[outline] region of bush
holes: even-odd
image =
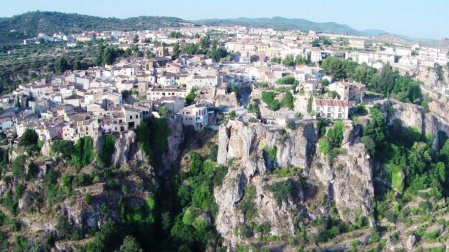
[[[257,212],[255,200],[256,198],[256,189],[254,185],[249,185],[244,188],[244,194],[241,202],[240,202],[238,206],[239,208],[242,212],[243,213],[246,220],[251,220],[255,217]]]
[[[86,204],[90,204],[92,199],[92,194],[89,193],[84,196],[84,200]]]
[[[293,181],[289,179],[285,180],[276,182],[269,186],[269,190],[274,193],[274,197],[276,201],[279,206],[283,204],[281,203],[290,199],[293,199],[297,197],[297,190],[295,186]]]
[[[300,83],[293,77],[289,76],[288,77],[284,77],[277,80],[276,83],[279,84],[296,85]]]
[[[267,167],[268,168],[274,168],[275,166],[276,157],[277,153],[277,147],[275,146],[271,147],[264,147],[262,154],[265,162],[265,164]]]
[[[214,162],[218,161],[217,160],[218,151],[219,147],[217,144],[212,144],[210,147],[209,154],[209,158]]]
[[[72,162],[75,167],[79,169],[80,169],[88,165],[93,161],[95,156],[93,144],[93,140],[91,137],[87,136],[88,137],[83,137],[78,139],[74,147],[74,152],[72,155]]]
[[[74,153],[74,145],[72,141],[66,140],[56,140],[52,143],[51,148],[51,153],[53,154],[57,154],[61,155],[62,158],[69,161]]]
[[[111,166],[112,156],[114,154],[115,150],[115,137],[112,135],[103,135],[100,148],[101,152],[99,158],[100,163],[107,167]]]
[[[354,240],[350,242],[350,246],[354,249],[356,249],[360,244],[361,243],[357,240]]]
[[[23,180],[25,177],[25,167],[26,157],[25,155],[21,155],[17,157],[16,158],[11,165],[11,167],[12,173],[14,178],[18,180]]]
[[[187,106],[192,104],[195,98],[196,98],[196,94],[195,93],[197,90],[197,88],[193,87],[189,93],[186,97],[185,99],[186,103]]]
[[[148,118],[141,123],[136,129],[137,139],[139,143],[140,148],[145,154],[148,158],[151,165],[158,168],[163,164],[162,156],[166,149],[167,145],[167,139],[171,134],[170,129],[167,124],[166,119],[162,118]]]
[[[59,237],[63,238],[68,236],[70,233],[70,225],[67,217],[63,215],[59,215],[57,218],[57,223],[55,227],[57,233]]]
[[[123,243],[120,247],[120,252],[143,252],[143,251],[140,247],[140,245],[134,237],[129,235],[124,238]]]
[[[293,110],[294,106],[294,98],[291,92],[288,91],[284,96],[281,102],[283,107],[288,108],[291,110]]]
[[[33,180],[37,179],[39,172],[39,168],[35,163],[31,161],[28,166],[27,180],[28,179],[30,181],[35,181]]]
[[[262,94],[262,101],[263,101],[268,105],[271,110],[275,111],[281,108],[281,103],[277,100],[275,98],[276,94],[274,92],[270,91],[263,91]]]
[[[20,138],[19,143],[19,145],[23,146],[27,146],[36,145],[37,147],[38,141],[38,136],[35,130],[30,128],[27,128],[24,132]]]
[[[287,126],[287,128],[292,129],[292,130],[296,128],[296,122],[294,121],[288,121]]]

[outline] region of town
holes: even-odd
[[[345,120],[349,118],[351,110],[364,102],[365,85],[352,79],[347,80],[327,74],[319,64],[329,57],[347,59],[380,70],[386,63],[404,72],[413,72],[448,64],[447,50],[424,47],[416,44],[409,48],[398,46],[385,47],[381,44],[367,44],[369,38],[365,37],[294,31],[281,31],[240,27],[212,27],[187,25],[181,28],[163,28],[153,31],[125,32],[121,31],[89,32],[68,35],[57,33],[51,36],[41,33],[36,38],[23,40],[24,45],[49,42],[65,43],[67,51],[81,43],[102,39],[108,44],[124,50],[137,47],[139,51],[146,52],[147,57],[128,57],[113,64],[81,70],[67,70],[61,75],[20,86],[10,94],[3,96],[1,102],[2,110],[0,114],[1,132],[10,133],[15,132],[20,137],[27,128],[34,128],[42,142],[60,139],[76,141],[80,137],[89,136],[95,139],[105,134],[124,132],[135,128],[147,117],[182,117],[182,123],[197,130],[214,126],[225,116],[236,117],[240,120],[285,126],[290,122],[315,118]],[[180,46],[203,46],[210,45],[218,56],[212,55],[180,53]],[[220,36],[210,37],[211,32]]]

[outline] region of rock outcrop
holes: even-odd
[[[439,143],[439,132],[441,131],[449,133],[449,122],[445,115],[441,115],[431,112],[426,112],[423,107],[413,104],[400,102],[396,100],[392,100],[391,99],[383,103],[382,106],[384,112],[387,116],[387,123],[392,125],[396,119],[399,119],[404,127],[409,127],[413,128],[421,133],[425,134],[433,139],[433,147],[436,148]]]
[[[240,159],[244,165],[244,171],[246,176],[251,177],[257,172],[264,174],[270,169],[266,167],[262,153],[264,148],[272,148],[276,147],[276,160],[275,158],[276,167],[282,167],[286,168],[290,166],[305,168],[310,166],[315,150],[315,145],[318,138],[318,134],[315,125],[312,123],[301,125],[295,130],[286,130],[284,134],[279,131],[280,128],[265,126],[259,123],[253,124],[247,124],[243,122],[235,120],[231,120],[227,124],[220,127],[219,132],[219,147],[217,161],[219,164],[226,165],[229,160],[236,159]]]
[[[128,131],[117,136],[115,143],[115,151],[112,157],[112,162],[115,167],[119,167],[122,163],[135,162],[147,163],[146,156],[140,148],[135,131]],[[181,147],[184,140],[184,132],[182,122],[181,123],[182,118],[171,118],[167,120],[167,125],[171,132],[170,136],[167,139],[167,147],[162,157],[163,163],[161,169],[158,171],[164,171],[170,168],[170,165],[177,161],[182,151]]]
[[[145,162],[146,158],[144,154],[140,149],[137,141],[137,137],[135,131],[129,131],[119,135],[116,139],[115,144],[115,152],[112,157],[113,162],[113,166],[118,167],[122,164],[133,161],[138,162]]]
[[[249,221],[256,225],[268,223],[270,227],[270,235],[277,236],[294,236],[296,231],[295,225],[300,226],[304,224],[306,219],[313,219],[323,216],[327,216],[329,206],[324,199],[334,200],[341,220],[355,222],[356,218],[356,212],[360,212],[361,216],[367,216],[371,210],[374,196],[374,190],[372,182],[372,161],[366,149],[362,143],[356,141],[357,131],[350,123],[346,124],[342,149],[343,154],[338,155],[331,166],[325,155],[318,155],[315,150],[319,138],[318,129],[316,122],[310,122],[297,125],[297,129],[287,129],[259,124],[249,124],[236,120],[231,120],[226,124],[219,127],[219,148],[217,162],[223,165],[228,165],[229,171],[225,178],[223,185],[215,189],[214,194],[218,209],[216,221],[217,230],[231,246],[235,246],[240,242],[246,242],[239,231],[242,225],[247,225]],[[287,199],[280,204],[270,187],[272,184],[284,180],[288,180],[293,183],[296,197]],[[251,220],[247,219],[242,208],[242,202],[246,200],[246,190],[250,187],[256,188],[252,199],[256,213]],[[299,169],[303,170],[301,176],[280,177],[274,175],[276,169]],[[267,161],[267,150],[276,151],[274,160]],[[310,206],[319,196],[323,199],[318,208]]]
[[[334,200],[341,220],[354,222],[356,219],[356,212],[361,211],[362,216],[368,216],[371,209],[374,196],[374,190],[372,172],[373,166],[372,161],[365,147],[362,143],[357,143],[351,146],[349,143],[342,146],[346,154],[336,156],[331,167],[324,154],[318,159],[313,170],[318,178],[327,190],[327,194]]]
[[[168,170],[173,163],[177,162],[179,158],[182,153],[182,145],[184,142],[184,130],[182,122],[182,118],[172,118],[166,121],[170,129],[171,133],[167,140],[167,148],[163,155],[162,159],[163,161],[163,165],[162,170],[164,171]]]

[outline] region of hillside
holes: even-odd
[[[145,16],[122,19],[114,18],[104,18],[92,16],[76,14],[69,14],[57,12],[44,12],[36,11],[14,16],[10,18],[0,18],[0,44],[14,40],[33,37],[37,36],[39,32],[43,32],[47,34],[52,34],[56,32],[71,33],[75,33],[85,31],[124,30],[156,29],[162,27],[178,27],[183,20],[175,17],[163,17]],[[11,30],[17,30],[12,33]]]
[[[214,26],[225,25],[241,25],[259,28],[271,28],[281,30],[299,30],[304,31],[313,30],[318,32],[329,33],[343,34],[354,35],[367,35],[366,33],[356,30],[348,26],[332,22],[318,23],[303,19],[290,19],[279,17],[275,17],[271,18],[256,18],[252,19],[248,18],[226,19],[208,19],[192,21],[197,24]]]

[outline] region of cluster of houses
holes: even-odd
[[[15,131],[19,136],[28,128],[34,128],[42,141],[60,139],[76,141],[80,137],[89,136],[95,139],[104,134],[125,132],[136,127],[146,118],[152,116],[160,117],[159,112],[163,106],[170,115],[183,117],[182,122],[186,125],[190,125],[199,130],[213,123],[214,105],[205,101],[185,107],[185,98],[194,86],[198,88],[204,87],[218,89],[222,84],[224,74],[219,73],[218,69],[206,64],[208,60],[203,56],[192,56],[184,55],[178,59],[173,61],[169,58],[161,58],[143,59],[131,62],[125,61],[114,65],[79,71],[68,71],[61,75],[48,80],[35,81],[25,85],[21,85],[12,93],[1,98],[0,131]]]
[[[42,140],[64,139],[74,141],[83,136],[90,136],[95,139],[104,134],[125,132],[135,128],[146,118],[152,116],[159,117],[162,107],[170,117],[182,117],[182,124],[200,130],[215,123],[217,107],[223,105],[217,102],[217,97],[227,97],[229,87],[236,85],[252,86],[251,99],[260,99],[262,91],[290,87],[276,82],[281,78],[292,77],[298,83],[295,90],[289,91],[296,97],[295,109],[272,111],[262,102],[260,121],[264,123],[285,125],[288,121],[298,119],[294,116],[299,112],[306,114],[305,109],[311,98],[314,116],[339,120],[348,119],[351,108],[363,102],[365,87],[362,83],[342,81],[334,82],[332,76],[326,76],[317,63],[330,56],[346,58],[378,68],[388,62],[399,67],[416,67],[447,63],[447,50],[427,48],[416,45],[411,48],[389,47],[376,51],[364,52],[367,38],[353,36],[294,31],[278,31],[268,28],[226,27],[186,26],[178,28],[163,28],[152,31],[119,31],[87,32],[69,35],[58,33],[48,36],[41,33],[35,39],[25,40],[24,45],[41,41],[66,41],[67,47],[76,46],[76,42],[84,42],[102,38],[112,44],[124,49],[138,46],[139,50],[152,52],[152,57],[124,59],[115,64],[81,71],[68,71],[49,80],[34,81],[25,85],[20,85],[13,93],[1,97],[0,131],[14,131],[20,136],[26,128],[34,128]],[[182,54],[173,58],[173,44],[198,43],[213,29],[215,33],[227,34],[228,38],[218,37],[218,45],[232,54],[232,61],[228,58],[219,62],[205,55]],[[186,97],[194,87],[210,95],[186,107]],[[285,59],[287,56],[307,61],[291,66],[270,62],[274,58]],[[321,82],[325,79],[332,83],[326,88],[336,96],[317,96],[316,92],[323,88]],[[245,114],[245,110],[234,103],[228,105],[241,114]],[[269,88],[261,88],[251,83],[269,83]],[[330,39],[334,45],[323,44],[322,37]],[[182,33],[182,37],[171,37],[172,32]],[[348,47],[357,48],[349,53],[343,50]]]

